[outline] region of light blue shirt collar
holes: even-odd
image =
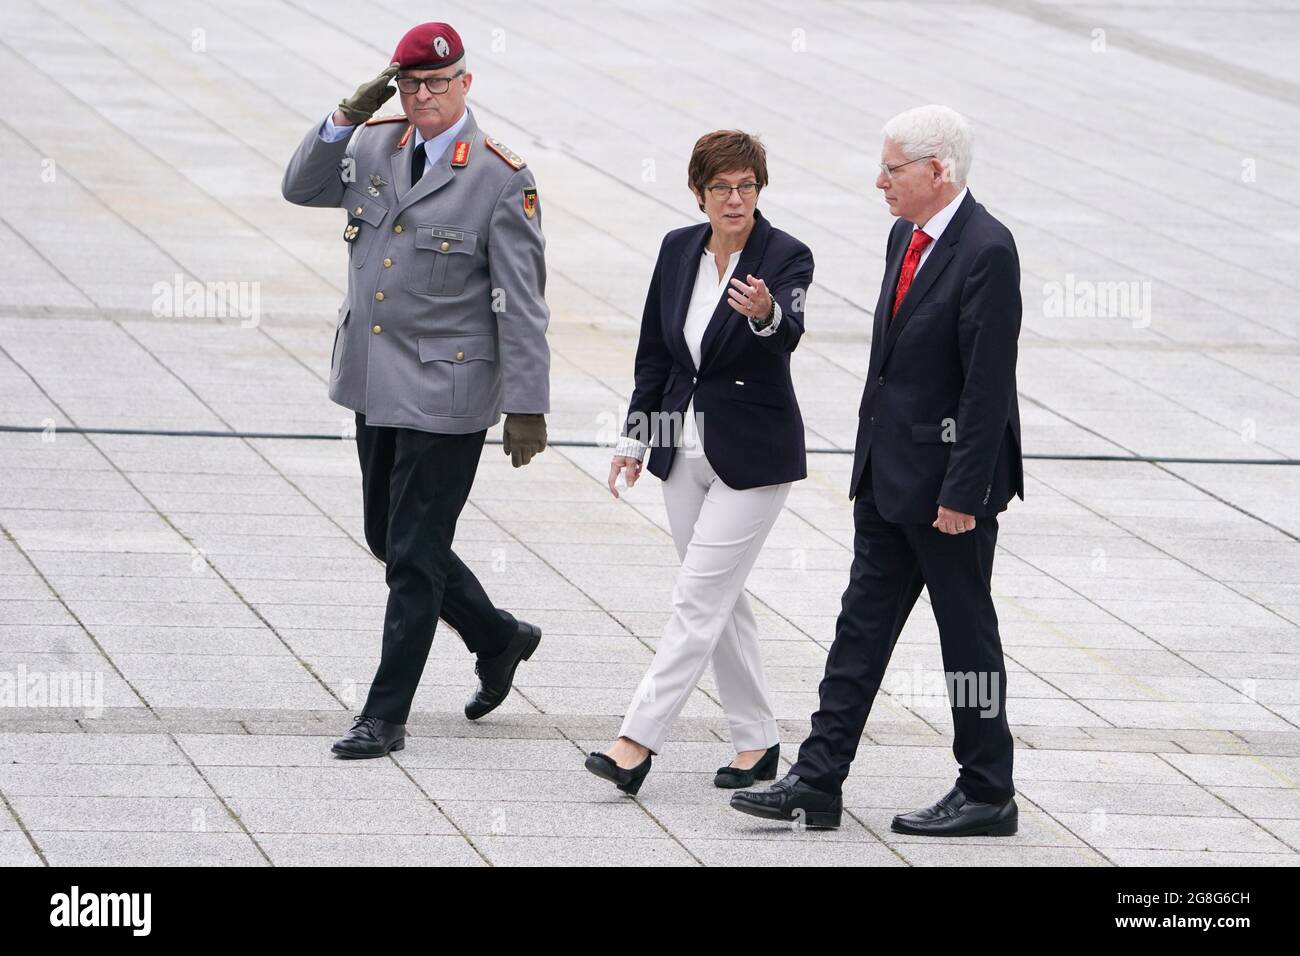
[[[465,110],[458,121],[446,130],[438,134],[426,142],[425,151],[426,162],[425,171],[427,173],[432,164],[440,158],[447,149],[455,140],[467,121],[469,110]],[[425,141],[417,127],[414,132],[413,148]]]

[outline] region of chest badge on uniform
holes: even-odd
[[[538,198],[537,189],[532,187],[523,189],[523,209],[527,218],[532,219],[536,214]]]
[[[450,164],[453,167],[464,167],[468,163],[471,143],[467,141],[457,141],[454,146],[453,154]]]
[[[380,195],[379,188],[383,186],[388,185],[387,181],[377,174],[370,175],[370,184],[367,190],[372,197],[377,197]]]

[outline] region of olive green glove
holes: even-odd
[[[397,92],[396,87],[389,85],[399,69],[398,64],[391,64],[376,78],[360,85],[351,96],[341,101],[338,108],[351,123],[359,125],[368,121],[379,108]]]
[[[535,455],[539,454],[546,448],[547,438],[545,419],[542,414],[517,414],[507,413],[504,424],[503,445],[504,453],[511,456],[513,467],[517,468],[527,464]]]

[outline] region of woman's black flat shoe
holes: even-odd
[[[613,759],[602,753],[592,752],[586,759],[585,768],[597,776],[613,782],[620,791],[635,796],[638,792],[651,767],[652,757],[649,753],[640,765],[630,769],[620,768]]]
[[[717,770],[714,781],[715,788],[736,789],[752,787],[756,781],[775,780],[779,762],[780,743],[767,749],[762,758],[750,769],[742,769],[729,766],[722,767]]]

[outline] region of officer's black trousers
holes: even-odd
[[[840,794],[893,649],[923,586],[927,587],[940,638],[946,682],[912,690],[916,694],[949,693],[954,731],[953,751],[960,768],[957,784],[970,800],[999,803],[1015,795],[1012,780],[1013,744],[1005,712],[1006,674],[990,584],[998,526],[996,517],[980,517],[972,531],[950,536],[928,525],[901,525],[885,521],[876,508],[867,471],[854,502],[854,559],[819,691],[820,705],[791,772],[818,789]],[[955,701],[950,690],[956,685],[963,689]]]
[[[485,658],[500,653],[517,630],[517,619],[495,607],[472,572],[451,550],[456,524],[471,488],[487,432],[460,435],[436,434],[411,429],[367,425],[363,414],[357,413],[357,445],[362,474],[365,534],[369,548],[385,565],[389,593],[384,624],[381,659],[362,714],[405,724],[430,649],[439,616],[456,630],[470,651]]]

